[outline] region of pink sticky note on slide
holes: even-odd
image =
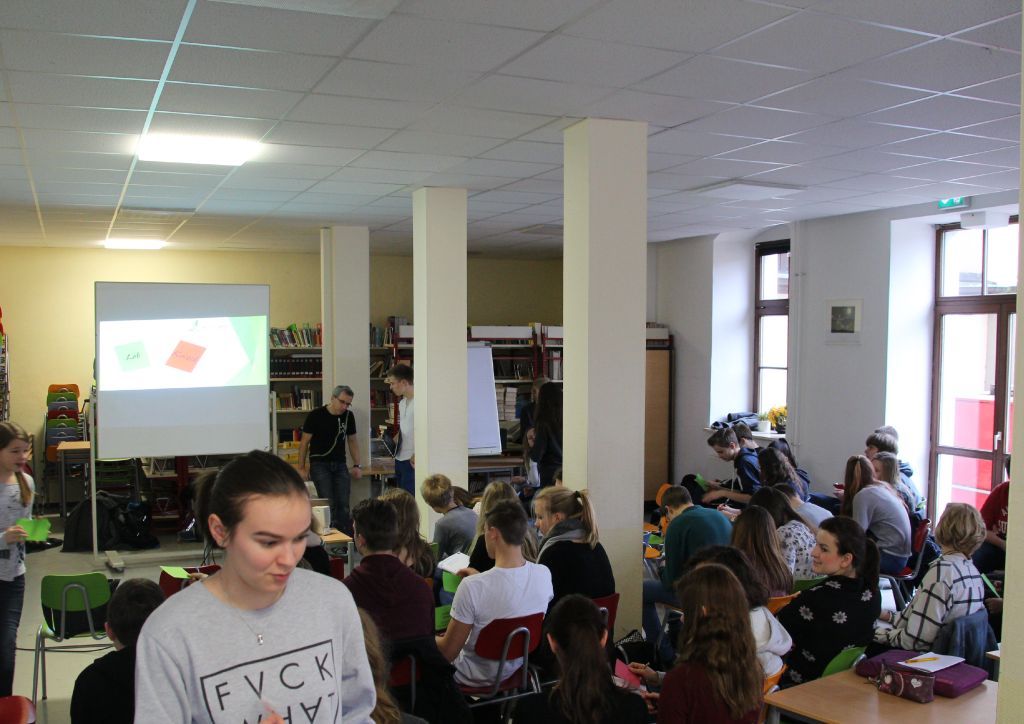
[[[183,371],[191,373],[206,350],[206,348],[184,341],[180,341],[171,354],[166,363],[166,365]]]
[[[614,675],[626,682],[629,688],[638,689],[644,689],[646,688],[640,678],[629,669],[627,664],[620,660],[616,659]]]

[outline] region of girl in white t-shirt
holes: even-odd
[[[28,433],[20,426],[11,422],[1,422],[0,428],[0,519],[3,541],[0,547],[0,696],[10,696],[12,691],[17,633],[23,605],[25,585],[25,550],[26,530],[16,523],[19,519],[30,518],[34,489],[32,479],[21,470],[27,464],[31,447]]]

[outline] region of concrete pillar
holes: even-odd
[[[454,485],[466,487],[468,483],[467,396],[467,194],[465,189],[423,188],[413,192],[414,350],[415,398],[415,471],[418,490],[423,479],[432,474],[442,473],[449,477]],[[417,494],[421,512],[422,530],[430,537],[436,517]]]
[[[1013,440],[1011,480],[1009,505],[1011,512],[1008,521],[1006,567],[1006,583],[1002,632],[998,710],[997,721],[1003,723],[1019,722],[1024,706],[1024,627],[1015,625],[1018,616],[1024,616],[1024,513],[1024,506],[1015,503],[1024,488],[1024,449],[1024,436],[1019,431],[1024,430],[1024,405],[1014,405],[1013,418],[1013,429],[1018,431]],[[1021,390],[1024,383],[1024,332],[1018,322],[1015,343],[1014,390]],[[1017,320],[1024,319],[1024,246],[1019,239],[1017,310]]]
[[[589,488],[596,511],[601,541],[611,560],[621,598],[618,619],[621,630],[640,627],[642,568],[638,544],[643,514],[645,377],[647,124],[640,122],[587,119],[565,130],[564,335],[564,482],[572,488]]]
[[[370,319],[369,233],[367,227],[336,226],[321,229],[321,269],[323,344],[323,399],[326,404],[334,385],[348,385],[355,392],[352,411],[356,418],[356,426],[360,449],[360,460],[366,468],[369,462],[370,418],[370,396],[368,331]],[[369,496],[368,479],[364,481],[353,480],[351,499],[352,504]]]

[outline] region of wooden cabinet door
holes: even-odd
[[[653,500],[660,486],[666,482],[671,482],[670,460],[671,442],[671,363],[672,351],[668,349],[648,349],[646,353],[645,453],[644,496],[646,500]]]

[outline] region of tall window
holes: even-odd
[[[936,301],[932,387],[931,467],[929,500],[933,519],[951,502],[967,502],[980,508],[992,487],[1004,479],[1005,458],[1012,446],[1013,373],[1016,324],[1017,254],[1018,226],[1016,217],[1009,226],[987,230],[960,228],[959,224],[937,228]]]
[[[772,407],[786,404],[788,379],[789,288],[790,241],[784,241],[760,243],[756,247],[754,357],[754,412],[766,412]]]

